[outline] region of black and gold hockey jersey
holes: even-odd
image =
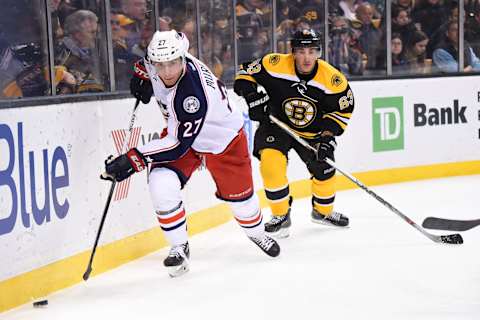
[[[266,54],[263,58],[243,64],[235,80],[236,82],[249,81],[254,89],[258,84],[265,88],[270,98],[269,104],[269,113],[273,115],[288,125],[300,135],[305,138],[313,138],[323,131],[328,130],[337,136],[344,132],[354,108],[354,97],[345,76],[325,61],[318,59],[318,65],[316,73],[307,81],[303,80],[296,74],[293,54]]]

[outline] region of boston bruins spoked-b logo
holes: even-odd
[[[298,127],[305,127],[309,125],[314,119],[317,111],[315,106],[309,101],[305,99],[297,98],[287,99],[283,104],[283,107],[286,115],[291,123]]]

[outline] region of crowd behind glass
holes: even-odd
[[[434,74],[480,72],[480,0],[391,0],[391,4],[383,0],[241,0],[233,1],[205,0],[2,0],[0,15],[0,99],[128,90],[133,62],[145,56],[145,50],[154,31],[175,29],[184,32],[190,40],[190,53],[205,62],[219,78],[228,84],[232,84],[237,64],[261,57],[265,53],[274,51],[286,53],[290,51],[288,40],[297,29],[312,28],[324,35],[325,46],[322,57],[346,74],[348,78],[402,76],[413,77],[420,74]],[[459,9],[463,4],[464,18],[459,20]],[[463,49],[463,57],[459,57],[459,47]],[[391,59],[387,59],[387,53],[391,53]]]

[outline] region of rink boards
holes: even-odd
[[[110,185],[98,178],[103,168],[103,161],[109,153],[116,155],[121,146],[134,101],[125,99],[0,110],[0,250],[2,257],[0,272],[0,312],[51,292],[80,282],[94,241]],[[350,83],[354,92],[356,108],[346,132],[338,141],[337,164],[369,185],[448,176],[480,173],[480,77],[437,78],[409,80],[365,81]],[[151,206],[146,183],[146,174],[141,172],[117,188],[109,211],[94,265],[94,275],[166,246]],[[230,220],[229,210],[214,197],[215,187],[207,171],[197,171],[185,191],[186,208],[189,213],[189,232],[194,234]],[[163,125],[162,116],[155,102],[139,108],[130,146],[140,145],[158,137]],[[292,192],[295,197],[309,196],[308,173],[296,156],[292,154],[288,172],[292,185]],[[261,182],[256,159],[254,163],[254,184],[261,195]],[[255,126],[246,118],[246,129],[251,144]],[[353,188],[346,180],[339,177],[339,189]],[[243,101],[230,92],[235,104],[244,109]]]

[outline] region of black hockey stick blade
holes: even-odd
[[[458,220],[446,219],[434,217],[427,217],[422,224],[423,227],[429,229],[445,230],[456,231],[466,231],[480,225],[480,219],[474,220]]]
[[[463,244],[463,239],[461,235],[459,234],[453,234],[449,235],[446,235],[440,236],[440,238],[443,243],[452,244]]]
[[[92,269],[90,265],[89,265],[87,269],[83,275],[83,280],[86,281],[88,280],[92,271]]]

